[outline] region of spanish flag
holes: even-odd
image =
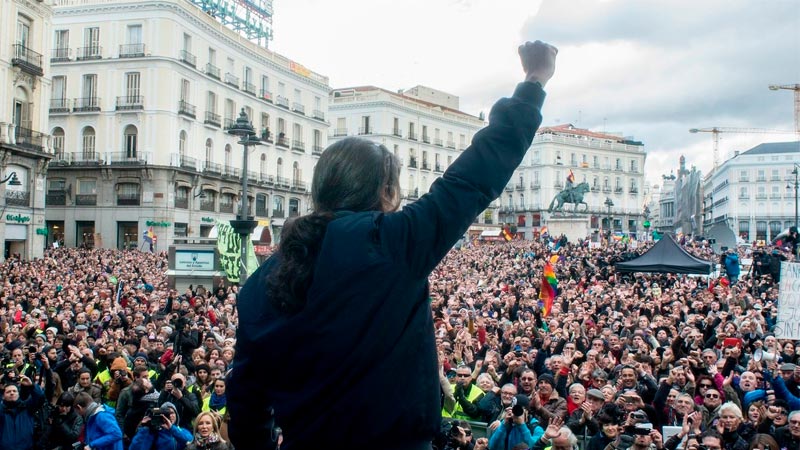
[[[539,294],[539,303],[542,310],[542,317],[547,317],[551,311],[554,300],[557,294],[557,287],[558,283],[551,263],[548,261],[545,265],[542,278],[542,281]]]
[[[575,177],[573,172],[571,168],[567,177],[567,181],[571,182],[569,183],[574,183],[575,181]]]
[[[507,226],[502,228],[502,232],[503,236],[506,241],[511,241],[513,238],[508,227]]]

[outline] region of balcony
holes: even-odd
[[[261,203],[257,203],[256,206],[256,216],[261,217],[267,217],[268,215],[268,210],[265,204]]]
[[[265,174],[261,173],[258,182],[265,185],[274,185],[274,176],[272,175]]]
[[[314,145],[312,148],[312,155],[319,156],[321,155],[324,149],[323,147],[318,145]]]
[[[186,197],[179,197],[175,196],[174,204],[175,208],[188,209],[189,205],[189,199]]]
[[[371,135],[372,133],[372,129],[368,127],[360,127],[358,133],[360,135]]]
[[[229,130],[236,124],[235,119],[231,118],[225,118],[223,121],[223,129],[225,130]]]
[[[65,98],[50,98],[50,114],[69,114],[69,101]]]
[[[333,132],[333,137],[342,137],[347,136],[347,129],[345,128],[335,128]]]
[[[123,44],[119,46],[119,58],[136,58],[145,56],[145,44],[141,43],[134,44]]]
[[[207,63],[205,67],[205,73],[209,76],[218,80],[220,80],[220,78],[221,70],[216,66],[210,63]]]
[[[102,58],[102,47],[98,45],[92,45],[94,46],[82,47],[77,48],[77,56],[76,60],[80,61],[87,60],[96,60]]]
[[[638,189],[638,188],[633,187],[629,189],[629,193],[632,194],[637,194],[639,192]]]
[[[745,200],[749,200],[750,198],[749,194],[740,194],[739,197],[739,199]]]
[[[393,127],[392,134],[397,137],[402,137],[402,131],[398,128],[394,128]]]
[[[273,141],[273,137],[269,129],[270,128],[265,128],[261,130],[261,141],[264,142],[272,143]]]
[[[609,186],[603,186],[602,191],[602,192],[606,193],[610,193],[611,191],[611,187]]]
[[[202,211],[213,212],[215,211],[215,203],[213,199],[205,199],[201,200],[199,209]]]
[[[229,178],[239,178],[240,176],[240,169],[237,167],[232,166],[228,165],[223,166],[223,171],[222,175]]]
[[[415,199],[419,198],[419,190],[420,189],[416,188],[415,189],[411,189],[406,191],[405,193],[405,197],[409,199]]]
[[[767,194],[763,193],[758,193],[760,194],[756,194],[756,199],[759,200],[763,200],[767,199]]]
[[[149,153],[133,151],[124,151],[120,152],[111,152],[107,154],[107,163],[116,166],[136,166],[147,165],[150,154]]]
[[[563,189],[564,185],[562,181],[557,181],[554,183],[554,187],[559,189]]]
[[[766,177],[764,176],[758,176],[756,180],[756,182],[766,182]]]
[[[260,94],[260,98],[268,102],[272,103],[273,99],[271,91],[265,89],[261,89]]]
[[[591,192],[598,192],[600,191],[600,187],[598,186],[592,186],[591,188]]]
[[[45,202],[46,206],[66,206],[66,198],[67,194],[66,191],[60,190],[53,190],[51,191],[47,191],[45,197]]]
[[[443,169],[441,165],[439,164],[435,164],[434,169],[435,172],[439,172],[439,173],[443,172]]]
[[[196,118],[196,107],[184,100],[180,100],[178,108],[178,114],[190,117],[193,119]]]
[[[77,194],[75,197],[75,206],[97,206],[97,194]]]
[[[421,167],[422,170],[430,170],[430,166],[429,162],[425,161],[423,161]]]
[[[312,118],[321,121],[325,122],[325,115],[323,111],[316,109],[312,111]]]
[[[14,130],[15,135],[16,145],[33,151],[44,152],[43,139],[45,135],[43,133],[26,128],[18,126]]]
[[[747,177],[740,177],[739,180],[739,182],[749,182],[749,178]]]
[[[35,76],[42,76],[43,74],[42,55],[21,44],[13,44],[13,55],[11,61],[12,66],[19,67],[22,71]]]
[[[278,95],[277,97],[276,95],[275,103],[277,106],[289,109],[289,102],[288,98],[280,95]]]
[[[233,213],[234,207],[233,203],[221,203],[219,207],[219,212],[222,213]]]
[[[433,142],[435,146],[443,147],[443,140],[439,138],[434,138]]]
[[[417,134],[412,131],[409,131],[407,135],[407,137],[409,140],[413,140],[416,141],[417,139]]]
[[[281,133],[278,138],[276,144],[276,146],[287,148],[289,148],[289,139],[285,137],[285,133]]]
[[[541,186],[539,182],[532,182],[530,186],[531,189],[534,190],[538,190],[542,187]]]
[[[306,192],[308,188],[307,183],[299,180],[293,180],[292,183],[291,189],[302,192]]]
[[[191,157],[184,155],[179,155],[179,166],[184,169],[193,170],[191,171],[196,171],[198,167],[198,162],[196,158]]]
[[[88,112],[98,112],[101,110],[100,105],[100,97],[84,97],[82,98],[75,98],[73,102],[73,112],[79,113]]]
[[[446,147],[448,148],[455,149],[455,142],[453,141],[447,141],[446,143]]]
[[[220,127],[221,125],[221,119],[220,115],[206,110],[204,124],[211,125],[216,127]]]
[[[242,90],[245,92],[255,96],[256,94],[256,86],[253,84],[249,82],[245,81],[242,86]]]
[[[143,96],[118,96],[116,99],[116,111],[128,111],[143,110]]]
[[[770,194],[770,199],[775,200],[779,200],[781,199],[781,195],[779,194],[774,193]]]
[[[180,53],[180,58],[179,56],[180,61],[194,68],[196,68],[196,56],[186,50],[181,50]]]
[[[297,151],[302,152],[300,153],[305,152],[305,145],[303,141],[297,140],[292,140],[291,149]]]
[[[230,73],[226,73],[224,78],[224,82],[229,85],[236,87],[238,89],[240,85],[240,81],[238,77]]]
[[[301,114],[305,115],[305,108],[303,104],[297,102],[293,102],[292,105],[292,111]]]
[[[614,193],[619,194],[621,194],[623,192],[623,188],[621,187],[615,187],[614,189]]]
[[[222,174],[222,167],[220,164],[207,161],[204,164],[203,172],[206,173],[220,175]]]
[[[417,162],[416,158],[412,156],[409,159],[408,167],[411,168],[417,168]]]
[[[117,195],[117,200],[116,204],[119,206],[140,206],[140,197],[139,193],[121,193]]]
[[[71,60],[71,48],[56,48],[51,50],[51,62],[66,62]]]
[[[523,191],[525,188],[524,184],[520,182],[515,185],[515,189],[518,191]]]
[[[281,188],[288,189],[292,186],[289,179],[285,177],[278,176],[275,183],[276,185],[277,186]]]
[[[281,209],[273,209],[271,218],[272,217],[275,218],[284,218],[285,216],[285,210]]]
[[[422,142],[425,143],[430,144],[431,142],[430,137],[427,135],[423,135],[422,138]]]
[[[69,160],[71,165],[84,166],[98,166],[102,164],[103,160],[100,154],[96,152],[92,151],[86,151],[82,152],[74,152],[69,154]]]
[[[26,207],[30,206],[30,199],[31,193],[28,191],[23,191],[9,190],[7,189],[5,193],[5,202],[6,206],[15,206]]]

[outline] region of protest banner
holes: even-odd
[[[776,339],[789,339],[796,340],[800,339],[800,263],[794,263],[782,262],[779,288],[778,305],[778,313],[777,322],[774,330]]]

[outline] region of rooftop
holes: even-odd
[[[775,154],[790,153],[797,152],[800,147],[800,141],[794,141],[790,142],[762,143],[740,154],[743,155],[752,155]]]

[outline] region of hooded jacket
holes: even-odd
[[[93,450],[123,450],[122,433],[113,414],[104,408],[104,406],[94,402],[86,408],[86,412],[84,416],[85,424],[85,443],[90,446]]]
[[[161,409],[170,409],[176,413],[176,420],[169,430],[159,427],[156,431],[146,425],[139,427],[130,445],[129,450],[183,450],[186,446],[193,438],[192,433],[178,425],[180,417],[174,404],[166,402],[161,405]]]

